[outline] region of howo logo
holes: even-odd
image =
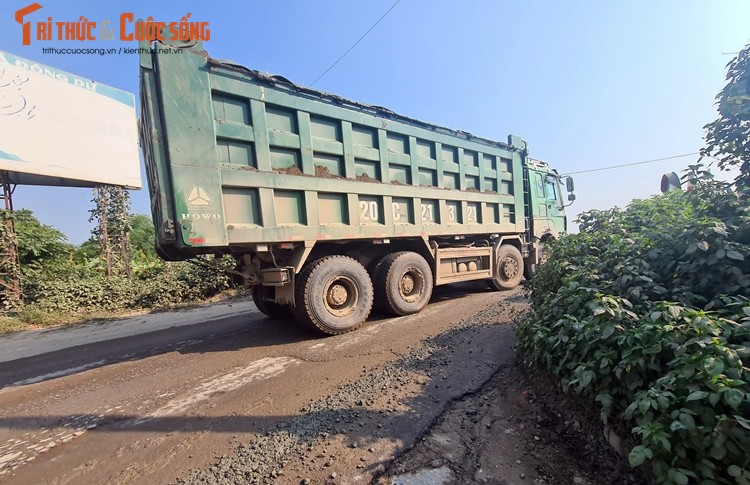
[[[194,210],[207,210],[212,208],[211,199],[206,190],[201,186],[193,186],[187,196],[187,200],[189,209]]]
[[[182,221],[194,220],[192,221],[203,220],[221,220],[221,215],[217,213],[187,214],[183,213],[181,216]]]
[[[25,16],[42,9],[41,5],[37,3],[34,3],[16,11],[15,16],[15,21],[22,25],[22,41],[23,45],[30,45],[31,39],[31,23],[23,21]]]
[[[181,219],[183,222],[205,220],[219,220],[223,217],[219,213],[205,212],[213,209],[211,198],[206,190],[201,186],[195,185],[189,191],[186,198],[188,209],[190,211],[198,211],[201,213],[181,213]]]

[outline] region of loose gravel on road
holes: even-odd
[[[336,392],[301,409],[299,416],[278,424],[275,429],[245,445],[240,445],[233,456],[221,456],[210,469],[197,471],[178,483],[185,484],[283,483],[369,483],[399,451],[412,444],[401,430],[415,430],[413,438],[418,437],[456,395],[464,395],[480,387],[510,355],[512,340],[509,309],[524,304],[522,293],[518,291],[499,304],[490,306],[466,319],[450,330],[426,341],[406,356],[375,369],[363,369],[360,378],[339,387]],[[485,339],[497,339],[500,347],[496,356],[477,351]]]
[[[583,484],[642,483],[641,479],[629,470],[625,461],[608,446],[605,440],[580,424],[578,413],[557,407],[561,395],[547,382],[537,381],[512,353],[512,314],[523,309],[526,303],[520,290],[505,299],[468,317],[457,326],[422,343],[407,355],[374,369],[363,369],[358,379],[338,387],[334,393],[306,405],[296,417],[281,422],[264,435],[238,447],[235,454],[220,456],[211,468],[195,471],[178,483],[189,485],[259,483],[331,484],[370,483],[409,485],[458,484]],[[494,356],[479,351],[489,338],[503,342]]]

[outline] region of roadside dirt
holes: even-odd
[[[407,485],[428,484],[572,484],[602,485],[647,483],[631,470],[625,460],[614,452],[601,433],[602,428],[597,417],[588,416],[577,407],[569,396],[562,395],[547,378],[527,369],[518,359],[511,359],[477,392],[452,403],[412,449],[399,456],[376,481],[381,484]]]

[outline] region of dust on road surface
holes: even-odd
[[[38,375],[14,373],[25,380],[4,379],[0,395],[0,481],[4,483],[170,483],[199,484],[260,483],[452,483],[563,483],[576,477],[582,483],[600,483],[585,466],[577,473],[575,456],[566,458],[571,464],[560,474],[538,468],[520,433],[513,449],[492,448],[492,438],[504,423],[496,416],[486,429],[486,403],[503,400],[487,393],[512,360],[511,312],[526,308],[522,290],[500,293],[488,292],[479,284],[437,290],[432,302],[421,314],[393,319],[374,318],[358,332],[322,339],[289,321],[273,321],[251,311],[216,320],[209,325],[184,325],[53,352],[45,365],[33,360]],[[22,359],[0,364],[0,376],[25,363]],[[35,377],[54,375],[56,369],[75,369],[67,375],[36,382]],[[531,419],[532,414],[512,411],[511,419]],[[452,435],[441,428],[443,422],[457,424]],[[459,408],[462,422],[448,417]],[[440,443],[463,445],[440,448]],[[549,453],[540,445],[537,455]]]

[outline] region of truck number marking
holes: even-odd
[[[467,209],[467,218],[469,222],[477,222],[477,210],[475,206],[468,206]]]
[[[392,208],[393,220],[394,222],[398,222],[401,220],[400,205],[397,201],[392,203]]]
[[[449,220],[452,222],[455,222],[456,218],[456,210],[455,206],[451,205],[447,207],[448,211]]]
[[[421,204],[421,213],[422,221],[434,222],[434,210],[432,204],[423,204],[425,203]]]
[[[379,221],[378,209],[378,205],[376,201],[360,201],[361,219],[364,221]]]

